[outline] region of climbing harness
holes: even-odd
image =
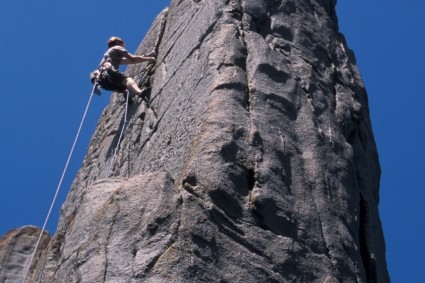
[[[24,276],[22,282],[25,282],[25,280],[28,275],[29,270],[41,240],[49,219],[57,198],[65,176],[67,170],[71,159],[83,125],[92,99],[98,85],[97,82],[94,85],[87,104],[82,118],[76,135],[72,146],[69,154],[63,171],[55,193],[51,204],[46,217],[35,246],[25,271]]]
[[[108,91],[124,92],[127,88],[123,85],[117,85],[110,81],[110,77],[112,76],[116,77],[117,75],[121,75],[121,73],[113,68],[112,66],[108,67],[101,64],[98,68],[90,73],[90,80],[93,84],[97,82],[97,86],[95,90],[95,94],[100,95],[101,95],[100,87],[101,88]],[[109,62],[107,58],[104,62]]]

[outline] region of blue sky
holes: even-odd
[[[38,1],[5,1],[0,11],[0,27],[2,39],[0,50],[1,73],[0,116],[1,143],[0,150],[0,187],[1,191],[0,208],[0,236],[12,228],[27,225],[42,226],[57,186],[92,87],[88,80],[88,74],[98,63],[105,50],[105,42],[110,35],[120,35],[126,42],[126,46],[131,52],[135,50],[155,17],[168,4],[170,0],[121,0],[119,9],[115,0],[68,1],[42,0]],[[398,1],[338,0],[337,8],[341,31],[346,37],[349,47],[354,50],[359,68],[368,92],[372,122],[382,167],[380,212],[387,244],[387,259],[392,282],[425,282],[425,230],[423,217],[425,194],[423,179],[425,154],[423,147],[425,143],[424,93],[425,33],[425,1],[417,0]],[[94,98],[56,205],[47,228],[50,232],[55,230],[61,205],[81,163],[101,112],[109,102],[109,95],[104,92],[103,96]]]

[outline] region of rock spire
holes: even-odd
[[[144,70],[145,65],[128,67],[127,73],[149,86],[150,106],[139,99],[129,106],[126,128],[118,146],[119,133],[124,124],[125,103],[121,94],[112,94],[110,103],[101,116],[82,165],[62,209],[58,230],[31,271],[29,282],[335,282],[390,282],[386,267],[384,239],[378,212],[380,169],[369,113],[367,95],[352,52],[339,31],[335,8],[336,0],[175,0],[158,17],[137,51],[140,55],[157,46],[158,62],[148,74]]]

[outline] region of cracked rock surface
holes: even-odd
[[[32,254],[36,257],[40,256],[40,254],[46,247],[50,239],[50,235],[46,232],[43,233],[36,253],[33,252],[40,235],[41,229],[30,226],[26,226],[21,228],[11,230],[0,239],[0,282],[5,283],[23,282],[25,273],[28,268]]]
[[[378,211],[380,168],[369,115],[367,95],[353,55],[339,32],[334,0],[173,0],[168,10],[159,15],[137,52],[143,54],[157,47],[157,63],[149,73],[144,72],[144,65],[132,65],[126,72],[149,85],[150,106],[138,99],[128,108],[128,123],[124,123],[125,103],[121,94],[113,94],[109,105],[102,114],[82,166],[63,205],[58,229],[31,274],[30,282],[389,282],[385,256],[385,245]],[[126,125],[123,138],[119,140],[120,130]]]

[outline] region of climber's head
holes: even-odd
[[[112,36],[114,37],[109,38],[108,43],[108,47],[110,48],[114,46],[119,45],[123,46],[124,45],[124,41],[120,38],[116,36]]]

